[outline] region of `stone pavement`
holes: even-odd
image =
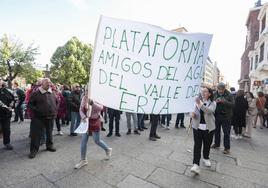
[[[29,126],[29,120],[21,124],[12,123],[12,142],[15,148],[13,151],[6,151],[0,148],[0,188],[16,187],[21,188],[77,188],[89,187],[92,188],[107,188],[112,187],[125,188],[154,188],[161,187],[165,188],[176,187],[202,188],[226,187],[249,188],[261,188],[268,187],[268,129],[253,129],[253,139],[232,140],[231,147],[231,154],[227,156],[223,155],[221,150],[211,150],[212,169],[202,167],[201,175],[197,176],[191,174],[190,169],[192,162],[192,153],[186,151],[192,148],[193,144],[192,139],[192,133],[187,140],[187,131],[184,129],[175,129],[173,122],[169,131],[159,127],[158,132],[162,138],[156,142],[148,141],[149,130],[143,131],[141,136],[135,135],[126,136],[126,124],[124,116],[121,122],[121,138],[115,137],[107,138],[106,133],[102,132],[102,136],[106,143],[113,148],[113,156],[109,161],[105,160],[105,155],[104,151],[95,145],[90,138],[88,145],[88,158],[89,164],[80,170],[75,170],[74,165],[80,160],[80,136],[76,137],[68,137],[69,127],[64,127],[65,136],[54,136],[54,142],[57,149],[55,153],[46,152],[44,146],[41,147],[39,153],[35,159],[28,159],[29,149],[29,140],[28,136]]]

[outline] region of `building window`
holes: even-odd
[[[254,69],[253,68],[253,57],[251,57],[250,66],[250,70]]]
[[[262,43],[262,45],[260,47],[260,55],[259,62],[262,62],[264,58],[264,43]]]
[[[264,18],[263,16],[261,23],[262,21],[261,25],[262,23],[261,30],[262,33],[265,28],[266,20],[266,15],[265,13]]]
[[[255,65],[254,69],[256,70],[258,65],[258,55],[256,55],[255,58]]]

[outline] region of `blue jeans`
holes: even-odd
[[[81,160],[86,160],[87,144],[89,136],[88,133],[86,133],[82,135],[81,146]],[[106,151],[108,151],[108,147],[104,141],[100,139],[100,132],[92,132],[93,139],[96,144]]]
[[[144,126],[144,114],[137,114],[138,124],[138,128],[143,128]]]
[[[70,133],[74,133],[75,129],[79,126],[81,118],[80,119],[80,115],[79,112],[71,112],[71,120]]]

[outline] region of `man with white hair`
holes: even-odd
[[[14,97],[12,93],[6,88],[4,83],[0,78],[0,126],[2,130],[3,136],[3,144],[5,145],[5,149],[9,150],[13,150],[13,146],[10,143],[10,136],[11,132],[10,127],[10,123],[12,115],[12,110],[11,105],[12,107],[12,102],[14,101]]]
[[[33,114],[33,116],[31,126],[31,140],[30,153],[29,158],[34,158],[39,150],[40,140],[43,134],[44,129],[45,130],[46,136],[46,145],[47,151],[54,152],[57,150],[53,147],[52,133],[53,127],[53,121],[57,114],[57,100],[55,95],[52,91],[51,86],[52,84],[49,78],[44,78],[42,81],[41,86],[34,92],[31,94],[28,106],[32,110]]]

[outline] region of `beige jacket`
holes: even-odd
[[[214,114],[216,107],[216,103],[214,100],[213,102],[209,100],[205,102],[207,103],[206,107],[203,103],[199,108],[196,104],[196,106],[195,111],[193,112],[195,115],[194,119],[193,117],[192,120],[192,126],[194,129],[198,129],[200,122],[200,109],[204,112],[204,116],[207,128],[209,131],[209,132],[214,130],[215,128],[215,118]]]

